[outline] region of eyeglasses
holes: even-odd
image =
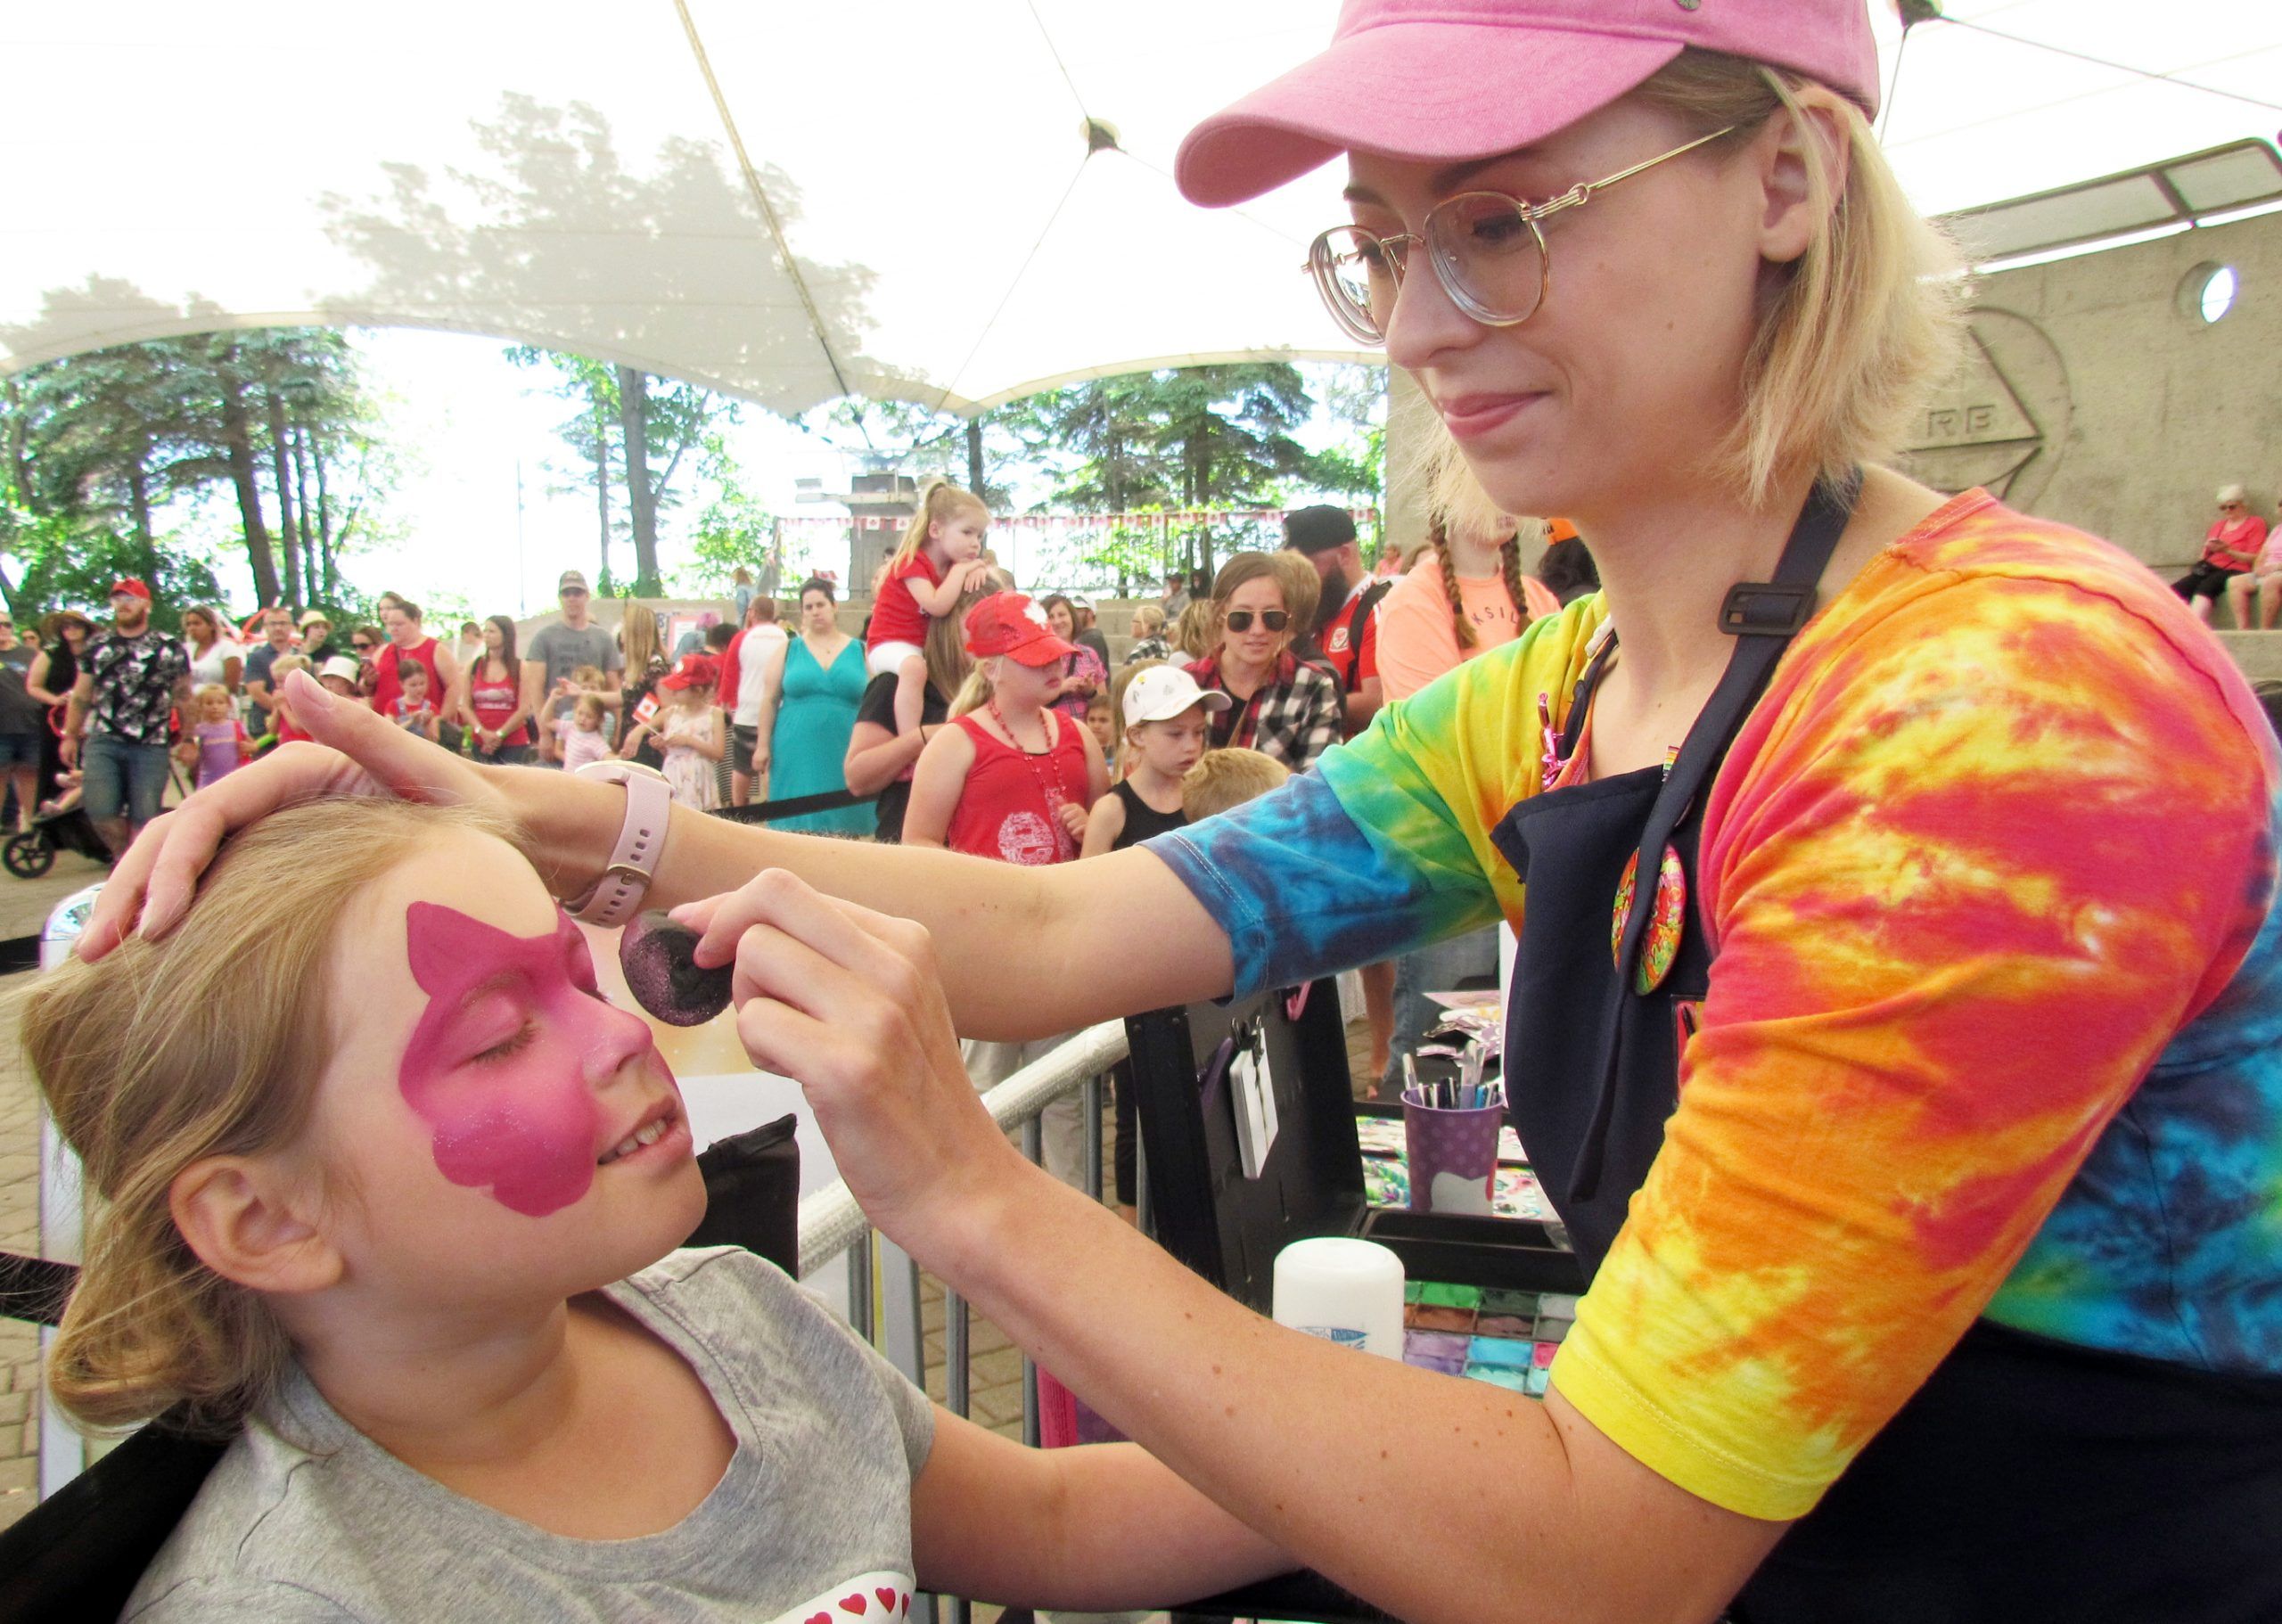
[[[1227,629],[1241,634],[1250,630],[1256,617],[1270,633],[1280,633],[1285,629],[1290,620],[1289,611],[1280,610],[1257,611],[1235,610],[1227,611],[1225,620]]]
[[[352,639],[350,645],[353,651],[359,652],[370,652],[375,646],[370,640],[365,640]]]
[[[1457,308],[1479,324],[1503,328],[1528,321],[1550,291],[1550,260],[1540,222],[1564,209],[1581,207],[1603,190],[1731,134],[1741,126],[1730,126],[1596,182],[1580,184],[1555,199],[1537,204],[1490,190],[1462,193],[1438,202],[1426,216],[1422,233],[1381,237],[1358,226],[1342,226],[1325,232],[1312,243],[1307,266],[1332,316],[1352,338],[1367,344],[1383,344],[1413,245],[1424,244],[1435,276]]]

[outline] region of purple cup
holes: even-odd
[[[1406,1092],[1404,1105],[1409,1186],[1409,1207],[1412,1211],[1491,1215],[1499,1134],[1506,1115],[1502,1103],[1469,1109],[1446,1109],[1419,1104]]]

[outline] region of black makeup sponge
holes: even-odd
[[[678,1026],[700,1026],[719,1013],[731,1003],[733,964],[702,970],[693,961],[700,933],[673,921],[661,909],[643,913],[621,931],[620,959],[629,990],[646,1011],[660,1020]]]

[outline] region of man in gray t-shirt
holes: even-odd
[[[524,699],[537,717],[545,701],[578,667],[591,665],[608,674],[623,671],[624,661],[612,630],[590,619],[590,596],[585,576],[579,570],[563,571],[558,586],[562,620],[539,628],[522,654]],[[605,702],[616,709],[614,693]]]
[[[737,1442],[727,1472],[700,1505],[674,1527],[641,1538],[593,1541],[554,1534],[464,1497],[406,1465],[348,1424],[296,1367],[219,1463],[120,1615],[134,1624],[479,1620],[488,1624],[552,1624],[569,1619],[723,1621],[823,1615],[853,1624],[860,1597],[862,1624],[902,1624],[914,1590],[910,1490],[933,1445],[933,1412],[923,1394],[779,1271],[749,1252],[728,1248],[678,1251],[607,1292],[612,1301],[682,1354],[710,1391]]]

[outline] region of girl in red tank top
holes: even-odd
[[[905,844],[940,846],[999,861],[1041,866],[1077,857],[1089,806],[1107,791],[1107,771],[1093,734],[1049,709],[1060,690],[1063,660],[1071,651],[1021,594],[1001,593],[986,599],[969,612],[965,640],[979,663],[957,716],[933,734],[917,763],[905,826]]]

